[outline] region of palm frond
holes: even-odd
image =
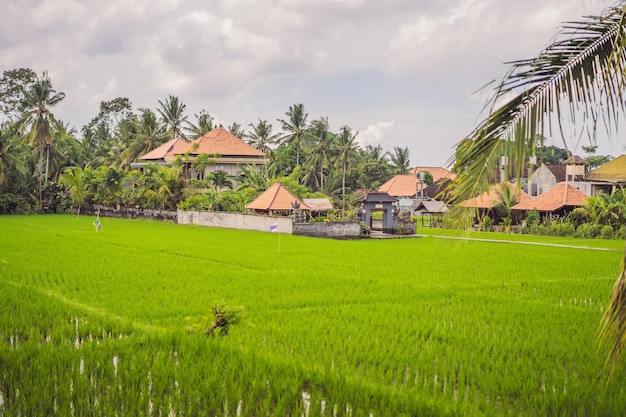
[[[498,165],[499,157],[506,154],[513,163],[517,172],[513,176],[519,178],[529,149],[529,144],[536,135],[557,127],[561,129],[563,123],[582,124],[595,136],[598,120],[604,120],[610,126],[616,123],[624,108],[622,93],[626,65],[625,16],[625,8],[610,8],[601,16],[587,17],[585,21],[568,23],[562,32],[562,36],[545,49],[535,58],[515,61],[493,94],[490,113],[463,142],[463,151],[457,152],[454,169],[458,176],[455,196],[459,199],[466,199],[485,189],[488,177]]]
[[[457,175],[452,191],[454,201],[463,201],[476,195],[487,188],[488,178],[498,168],[500,156],[507,156],[516,170],[515,177],[519,180],[536,135],[558,128],[563,133],[563,124],[585,127],[591,139],[595,140],[598,124],[602,122],[610,134],[624,114],[624,98],[622,92],[625,86],[626,70],[626,6],[608,8],[601,16],[588,16],[584,21],[567,23],[558,38],[535,58],[515,61],[493,94],[490,114],[469,135],[458,144],[453,169]],[[626,260],[613,289],[612,296],[599,328],[600,345],[610,345],[606,365],[612,372],[626,349]],[[566,147],[568,139],[561,133]]]

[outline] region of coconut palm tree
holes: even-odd
[[[453,192],[455,199],[461,200],[474,196],[480,189],[484,189],[489,176],[496,169],[503,148],[510,149],[516,172],[513,176],[519,179],[525,158],[529,153],[529,140],[548,130],[552,124],[561,128],[566,122],[587,128],[591,135],[595,135],[598,120],[613,128],[625,109],[623,94],[626,78],[626,6],[623,1],[621,6],[608,8],[601,16],[591,16],[581,21],[568,23],[561,34],[535,58],[515,61],[495,90],[489,106],[490,110],[487,116],[462,142],[463,150],[457,153],[453,168],[457,176]],[[600,330],[602,343],[609,344],[609,353],[606,366],[612,372],[626,348],[626,262],[613,289],[611,299],[603,317]]]
[[[275,143],[279,135],[277,134],[272,134],[273,126],[269,124],[267,120],[261,120],[259,117],[257,125],[250,123],[249,125],[252,129],[245,135],[244,135],[248,143],[264,153],[267,153],[269,149],[269,145]]]
[[[331,134],[329,130],[328,117],[321,117],[311,123],[309,130],[310,135],[316,143],[308,157],[306,162],[311,168],[306,168],[307,171],[313,172],[318,168],[319,178],[319,190],[323,193],[325,189],[324,184],[324,168],[327,162],[331,146]]]
[[[283,119],[277,119],[282,125],[283,134],[280,139],[281,141],[290,145],[296,150],[296,167],[300,167],[300,151],[310,137],[310,135],[306,132],[308,113],[305,113],[304,108],[302,103],[288,107],[290,111],[286,112],[287,120]]]
[[[338,136],[336,166],[341,169],[342,175],[342,201],[343,209],[345,209],[345,191],[346,173],[356,164],[356,153],[359,146],[356,138],[359,132],[353,132],[348,126],[342,127]]]
[[[126,124],[131,131],[130,136],[130,144],[120,153],[122,166],[126,168],[140,156],[154,149],[163,143],[167,137],[167,133],[164,126],[157,121],[157,116],[151,109],[139,109],[140,113],[138,117],[129,119]]]
[[[188,123],[187,118],[184,114],[186,107],[176,96],[169,95],[167,99],[163,103],[160,99],[158,102],[161,107],[157,110],[167,127],[168,131],[171,135],[171,138],[180,137],[186,139],[186,136],[183,132],[183,127]]]
[[[65,98],[65,94],[54,90],[50,79],[47,72],[43,72],[24,94],[24,98],[23,105],[24,111],[19,123],[25,130],[29,130],[29,136],[31,143],[39,152],[38,174],[39,182],[39,201],[43,208],[43,181],[48,181],[48,173],[50,150],[52,143],[51,124],[54,119],[53,115],[49,109],[59,103]],[[46,166],[45,177],[43,171],[43,164],[45,158]]]
[[[201,110],[199,113],[193,114],[196,119],[196,124],[188,122],[187,130],[191,132],[193,138],[195,139],[202,136],[210,131],[214,128],[213,124],[214,120],[213,116],[205,110]]]
[[[233,122],[228,128],[227,130],[233,135],[241,139],[243,139],[245,136],[244,128],[237,122]]]
[[[408,147],[402,148],[396,146],[394,149],[394,153],[390,155],[390,158],[393,169],[394,174],[401,175],[406,175],[410,173],[409,164],[410,164],[409,151]]]

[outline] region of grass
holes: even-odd
[[[95,233],[92,217],[56,216],[0,216],[0,405],[0,415],[41,414],[57,407],[56,413],[156,415],[160,413],[229,415],[240,414],[461,415],[613,415],[623,411],[625,373],[622,367],[608,383],[600,374],[604,352],[596,352],[595,332],[619,268],[624,242],[593,240],[591,246],[612,249],[603,252],[578,248],[426,238],[411,239],[334,241],[285,235],[103,218],[103,233]],[[203,327],[212,319],[211,306],[220,303],[243,309],[244,320],[221,338],[208,338],[201,333],[187,334],[185,329]],[[591,242],[504,234],[496,237],[585,247]],[[495,234],[480,233],[469,236],[490,240]],[[57,381],[72,381],[71,389]]]

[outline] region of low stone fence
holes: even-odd
[[[282,217],[263,215],[246,214],[230,212],[200,211],[184,211],[178,210],[178,224],[188,224],[205,226],[247,230],[266,231],[272,230],[279,233],[292,234],[293,226],[291,217]]]
[[[100,205],[93,205],[93,206],[81,208],[81,214],[86,215],[91,215],[95,216],[99,214],[102,217],[117,218],[132,219],[155,220],[162,221],[177,222],[177,211],[159,210],[135,208],[117,208]]]
[[[329,238],[343,239],[358,238],[360,235],[360,222],[345,222],[324,222],[302,223],[297,223],[293,224],[293,234],[298,235],[314,237]]]

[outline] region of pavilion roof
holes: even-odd
[[[585,205],[587,201],[588,196],[568,183],[561,182],[542,194],[533,199],[528,200],[519,203],[510,208],[513,210],[522,210],[526,211],[535,209],[544,212],[551,212],[556,211],[565,207],[573,207]]]
[[[300,208],[304,210],[310,210],[310,207],[292,193],[283,185],[279,182],[276,182],[254,200],[247,205],[246,208],[256,210],[263,210],[267,211],[274,210],[292,210],[292,203],[296,202],[300,203]]]
[[[475,197],[464,201],[459,204],[461,207],[487,209],[491,209],[498,205],[502,200],[499,190],[504,186],[510,186],[512,194],[516,195],[519,202],[523,202],[531,199],[531,197],[513,184],[509,183],[499,183],[492,187],[487,191]]]

